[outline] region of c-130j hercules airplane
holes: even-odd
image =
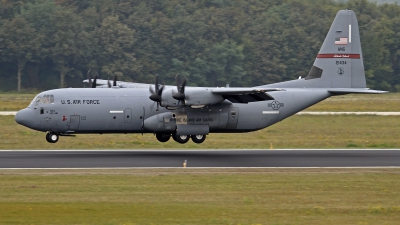
[[[355,93],[383,93],[385,92],[367,89],[366,84],[358,25],[355,13],[350,10],[340,10],[337,14],[309,73],[305,78],[284,82],[248,88],[222,88],[200,87],[186,87],[186,80],[176,86],[158,85],[157,76],[155,85],[123,82],[114,82],[113,86],[108,83],[111,88],[73,88],[50,90],[38,94],[28,107],[18,112],[15,117],[16,122],[32,129],[47,132],[46,140],[51,143],[57,142],[60,136],[67,136],[86,133],[154,133],[159,142],[165,142],[171,138],[180,143],[185,143],[191,139],[196,143],[202,143],[209,133],[230,133],[249,132],[265,128],[331,96]],[[106,86],[108,81],[100,80],[96,83],[94,79],[94,85]]]

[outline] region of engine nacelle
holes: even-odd
[[[158,114],[148,118],[144,121],[143,127],[147,130],[151,130],[149,131],[164,133],[164,132],[168,133],[173,132],[176,130],[176,121],[171,112],[166,112],[164,113]]]

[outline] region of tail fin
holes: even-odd
[[[366,84],[361,46],[357,19],[355,13],[351,10],[340,10],[337,14],[333,22],[315,61],[308,75],[305,79],[309,82],[309,87],[331,88],[366,88]]]

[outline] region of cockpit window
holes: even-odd
[[[33,100],[31,104],[34,102],[36,107],[39,103],[44,104],[53,104],[55,100],[54,99],[54,95],[45,95],[43,96],[35,96],[37,97]]]

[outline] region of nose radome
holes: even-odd
[[[15,116],[15,121],[19,124],[29,127],[29,124],[32,119],[33,121],[31,109],[26,108],[17,112]]]

